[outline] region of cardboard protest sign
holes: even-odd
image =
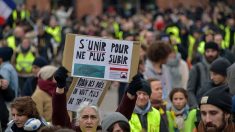
[[[136,42],[120,40],[109,39],[94,37],[85,36],[72,34],[67,34],[66,37],[65,47],[63,57],[63,65],[70,71],[72,76],[74,77],[97,78],[97,79],[110,80],[125,82],[129,82],[132,78],[137,72],[139,57],[140,43]]]
[[[75,111],[76,112],[81,102],[87,101],[95,105],[100,105],[102,101],[108,87],[110,87],[110,83],[109,81],[93,79],[91,78],[78,78],[74,80],[71,87],[74,87],[73,91],[72,89],[71,89],[68,94],[70,94],[70,95],[67,102],[67,109],[71,111]]]

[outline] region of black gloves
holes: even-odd
[[[57,87],[60,88],[64,88],[66,85],[66,78],[68,77],[67,72],[68,74],[68,70],[64,67],[62,66],[58,68],[54,74],[54,77],[57,83]]]
[[[143,76],[139,73],[133,77],[133,79],[129,85],[127,89],[127,92],[131,94],[132,95],[136,95],[136,92],[140,89],[142,88],[142,82]]]

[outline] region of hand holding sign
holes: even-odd
[[[68,77],[67,72],[68,74],[68,70],[64,67],[63,66],[59,67],[56,71],[54,75],[54,77],[57,83],[57,87],[60,88],[64,88],[66,85],[66,78]]]
[[[136,95],[136,92],[140,89],[142,88],[142,75],[139,73],[133,77],[133,79],[129,85],[127,91],[129,93],[132,95]]]

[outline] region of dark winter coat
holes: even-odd
[[[0,119],[2,130],[5,130],[7,126],[9,116],[9,112],[6,105],[6,102],[9,102],[13,100],[15,96],[15,92],[9,87],[7,89],[3,90],[0,87]],[[0,74],[0,79],[2,79],[2,77]]]
[[[24,84],[22,92],[22,96],[32,96],[32,95],[34,92],[36,88],[37,84],[38,78],[33,76],[33,77],[28,78]]]

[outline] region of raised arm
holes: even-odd
[[[119,112],[125,116],[128,120],[130,119],[134,109],[136,101],[137,98],[136,93],[142,86],[141,80],[142,78],[143,77],[139,74],[137,74],[137,75],[133,77],[133,79],[129,85],[123,97],[121,102],[116,111]]]
[[[67,111],[66,102],[66,96],[64,88],[65,88],[66,84],[66,80],[68,71],[63,67],[59,67],[57,71],[55,72],[54,77],[57,83],[56,93],[53,95],[52,104],[53,109],[52,114],[52,124],[56,126],[57,125],[64,127],[72,128],[70,127],[72,127],[69,116]]]

